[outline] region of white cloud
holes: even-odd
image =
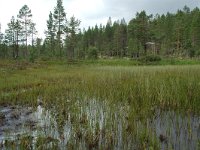
[[[72,0],[74,1],[67,2],[65,3],[66,7],[66,10],[68,18],[73,15],[80,20],[81,20],[81,27],[86,27],[86,28],[91,25],[95,25],[95,24],[105,20],[105,17],[101,15],[105,13],[105,11],[104,13],[105,8],[103,0]]]
[[[70,2],[68,7],[67,5],[67,9],[66,11],[70,13],[76,14],[80,17],[89,16],[90,14],[94,14],[102,11],[102,10],[104,6],[103,1],[101,0],[94,0],[96,1],[92,0],[73,0],[75,1],[71,1],[71,4]]]
[[[96,24],[106,24],[109,16],[113,18],[111,19],[113,20],[125,18],[127,22],[134,17],[135,13],[142,10],[146,10],[149,13],[154,13],[152,14],[160,13],[164,13],[168,11],[174,12],[178,9],[182,9],[185,4],[192,8],[200,6],[200,0],[161,0],[163,1],[157,0],[120,0],[64,0],[63,4],[65,8],[67,14],[67,18],[70,18],[73,14],[76,18],[81,20],[81,27],[93,26]],[[18,13],[20,8],[26,3],[32,11],[33,16],[33,20],[36,24],[36,27],[39,32],[39,36],[44,36],[44,31],[46,28],[46,22],[49,16],[49,12],[54,10],[57,0],[0,0],[0,22],[2,25],[2,32],[4,32],[7,27],[7,23],[10,22],[11,17],[14,16],[16,17]]]

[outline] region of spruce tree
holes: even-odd
[[[110,16],[109,18],[106,25],[105,30],[105,36],[104,34],[105,38],[105,42],[104,40],[105,48],[105,54],[109,56],[112,56],[113,54],[113,34],[112,21]]]
[[[76,46],[77,38],[77,34],[79,30],[80,21],[73,16],[70,19],[69,23],[68,21],[68,25],[65,29],[65,32],[67,36],[66,37],[67,52],[68,60],[73,60],[75,56],[74,55],[75,48]]]
[[[52,12],[50,12],[49,17],[49,19],[47,21],[47,31],[45,31],[46,39],[48,42],[50,47],[51,55],[55,55],[55,39],[56,33],[55,26],[53,18],[53,16]]]

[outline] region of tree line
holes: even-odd
[[[77,48],[77,51],[83,51],[84,54],[88,55],[88,51],[91,47],[95,48],[99,56],[125,57],[136,58],[143,56],[150,55],[172,56],[179,57],[196,57],[200,55],[200,12],[199,8],[195,8],[191,11],[189,7],[185,6],[182,10],[179,10],[175,13],[170,13],[159,15],[160,14],[153,15],[149,15],[144,11],[138,12],[135,18],[131,19],[127,24],[124,19],[123,19],[112,22],[111,18],[108,19],[106,26],[99,25],[101,26],[90,27],[80,35],[80,43],[78,43],[82,46]],[[77,54],[81,54],[80,52]]]
[[[95,59],[99,57],[117,57],[121,58],[125,57],[134,58],[138,58],[144,56],[151,55],[183,57],[198,57],[200,54],[200,12],[199,8],[195,8],[192,10],[186,6],[181,10],[179,10],[175,13],[168,13],[160,15],[159,14],[153,15],[149,15],[144,11],[138,12],[135,17],[126,23],[125,19],[118,20],[113,22],[110,16],[106,25],[97,25],[81,30],[79,27],[81,21],[72,16],[71,18],[67,19],[65,10],[63,6],[62,0],[58,0],[54,10],[49,13],[49,17],[47,21],[47,27],[45,33],[46,39],[40,39],[34,36],[38,32],[35,28],[35,23],[33,23],[31,19],[32,15],[29,7],[25,5],[20,9],[17,18],[12,17],[4,34],[0,32],[0,57],[3,58],[27,58],[33,60],[39,57],[44,57],[48,58],[55,57],[61,58],[66,56],[68,60],[79,59]]]

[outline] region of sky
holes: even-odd
[[[109,17],[111,17],[113,21],[124,18],[128,22],[135,17],[136,12],[141,12],[139,11],[145,10],[149,14],[161,14],[169,12],[174,13],[179,9],[182,9],[186,5],[192,9],[196,7],[200,7],[200,0],[63,0],[63,5],[67,14],[67,18],[70,18],[73,14],[77,19],[81,20],[80,28],[88,28],[88,26],[93,26],[97,24],[101,24],[105,25]],[[54,10],[55,5],[56,7],[57,0],[0,0],[0,14],[1,32],[4,32],[7,27],[7,23],[9,23],[12,16],[17,17],[17,15],[22,6],[26,4],[31,10],[33,15],[32,19],[36,24],[36,28],[38,32],[38,37],[44,38],[44,32],[46,28],[46,21],[48,20],[49,12]]]

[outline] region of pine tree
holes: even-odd
[[[146,47],[146,42],[148,42],[149,36],[149,20],[150,16],[147,16],[146,12],[144,11],[141,12],[136,14],[136,27],[135,25],[136,29],[135,28],[136,32],[136,37],[139,42],[140,42],[143,47],[145,55],[147,53],[146,50],[147,50]]]
[[[24,5],[19,11],[18,17],[20,20],[20,22],[23,28],[24,41],[26,42],[26,49],[25,56],[27,56],[28,50],[28,37],[30,34],[31,16],[32,17],[31,11],[27,5]]]
[[[19,35],[22,28],[20,24],[19,20],[15,21],[14,15],[11,19],[10,23],[8,23],[8,29],[6,31],[6,38],[8,42],[8,44],[9,42],[11,46],[12,44],[13,50],[12,54],[13,58],[17,58],[19,55],[19,48],[18,44],[19,40]]]
[[[15,19],[13,15],[9,23],[8,24],[8,30],[7,28],[6,33],[7,39],[11,45],[14,45],[15,41],[15,34],[14,30],[15,26]]]
[[[136,18],[135,18],[130,21],[128,26],[129,38],[130,40],[130,38],[135,39],[139,42],[138,45],[141,45],[143,50],[144,50],[145,55],[146,53],[146,41],[147,43],[150,37],[149,36],[150,33],[149,28],[149,20],[151,16],[148,16],[145,11],[143,11],[141,12],[136,14]],[[140,47],[139,49],[141,49]],[[141,53],[140,51],[139,53]]]
[[[60,58],[62,55],[62,49],[61,45],[62,43],[62,36],[64,32],[63,31],[65,27],[66,15],[66,14],[64,9],[62,0],[57,0],[57,5],[54,9],[54,13],[53,16],[55,20],[53,21],[55,21],[55,25],[57,33],[56,38],[57,36],[57,40],[58,48],[60,52]]]
[[[22,28],[22,27],[19,20],[18,19],[15,23],[15,32],[16,38],[15,36],[16,46],[16,57],[19,57],[19,38]]]
[[[34,45],[34,35],[38,34],[37,33],[37,31],[35,27],[37,25],[35,23],[31,23],[30,26],[30,31],[32,44],[32,48]]]
[[[15,19],[13,15],[10,21],[10,23],[8,23],[8,29],[6,31],[6,40],[8,41],[9,45],[12,45],[12,49],[13,49],[12,53],[13,59],[15,57],[15,53],[14,49],[15,43]]]
[[[177,55],[182,55],[183,47],[183,40],[184,26],[184,22],[183,17],[184,15],[182,10],[178,10],[178,11],[175,17],[176,18],[174,24],[174,32],[173,30],[174,35],[173,35],[176,52],[174,53]]]

